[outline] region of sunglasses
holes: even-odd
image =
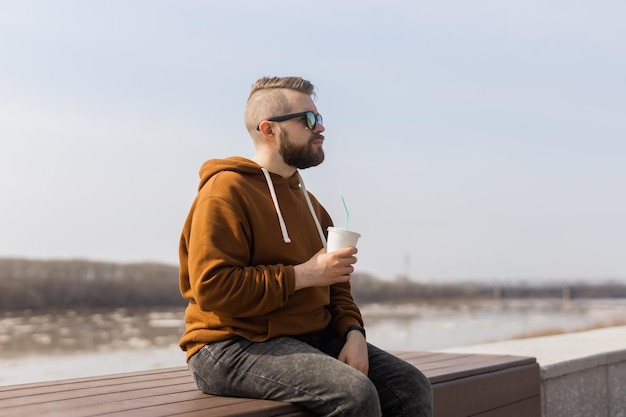
[[[284,115],[267,119],[267,121],[279,122],[288,120],[300,117],[306,117],[306,125],[309,130],[314,130],[318,123],[323,126],[323,119],[320,113],[316,114],[311,111],[305,111],[307,112],[302,112]],[[257,130],[260,130],[259,126],[257,126]]]

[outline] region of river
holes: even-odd
[[[118,309],[106,311],[68,311],[43,313],[5,313],[0,315],[0,385],[7,385],[185,365],[184,354],[176,344],[184,326],[182,309],[165,309]],[[551,333],[560,331],[569,332],[597,326],[626,324],[626,299],[560,300],[523,300],[491,300],[460,302],[405,304],[369,304],[361,306],[369,342],[388,350],[410,350],[427,351]]]

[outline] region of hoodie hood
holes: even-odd
[[[261,168],[257,163],[242,157],[235,156],[224,159],[212,159],[205,162],[202,165],[199,172],[200,178],[198,189],[201,189],[208,180],[217,173],[224,171],[232,171],[247,174],[257,175],[261,174]]]
[[[211,177],[220,172],[225,171],[232,171],[247,175],[263,175],[268,187],[268,191],[271,196],[283,238],[284,243],[291,243],[287,228],[279,204],[270,172],[256,163],[246,158],[235,156],[224,159],[212,159],[205,162],[200,169],[200,177],[199,190],[203,187]],[[320,223],[318,219],[303,181],[298,171],[294,175],[288,179],[289,186],[293,188],[300,188],[306,201],[311,215],[315,223],[322,245],[326,248],[326,240]]]

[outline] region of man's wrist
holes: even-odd
[[[365,339],[366,335],[366,332],[364,328],[360,326],[351,326],[345,331],[344,336],[344,340],[345,340],[350,332],[354,330],[358,331],[362,334]]]

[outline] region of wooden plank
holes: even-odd
[[[173,392],[178,392],[182,390],[196,389],[194,383],[191,387],[192,382],[190,377],[180,377],[169,379],[162,379],[151,381],[129,382],[114,384],[103,385],[96,387],[85,387],[73,385],[71,389],[57,390],[48,393],[42,392],[29,396],[24,394],[10,398],[2,400],[2,405],[6,407],[27,401],[31,404],[45,403],[68,400],[74,400],[80,398],[90,398],[92,402],[98,402],[99,398],[105,395],[121,395],[121,393],[140,391],[149,392],[150,389],[169,388]]]
[[[298,406],[271,401],[211,396],[201,393],[189,375],[186,383],[172,386],[162,382],[168,379],[161,379],[156,387],[146,388],[144,380],[138,386],[122,387],[115,385],[108,387],[90,388],[84,389],[78,388],[81,384],[72,384],[78,389],[69,392],[77,394],[69,397],[49,397],[44,395],[46,402],[26,403],[27,397],[22,397],[15,401],[1,401],[0,416],[41,415],[71,417],[88,416],[106,414],[124,416],[162,416],[183,413],[207,416],[238,415],[248,415],[269,416],[298,413],[302,409]],[[300,412],[300,415],[311,415]]]
[[[503,355],[469,354],[454,354],[440,353],[435,355],[423,356],[415,356],[410,352],[400,352],[395,355],[417,366],[429,369],[443,369],[455,364],[460,364],[469,368],[478,368],[482,363],[491,367],[497,366],[501,368],[535,362],[534,358]]]
[[[50,412],[54,410],[62,411],[69,408],[76,412],[73,413],[68,411],[67,417],[73,414],[81,415],[82,412],[78,411],[82,408],[88,408],[95,411],[102,407],[106,407],[110,404],[123,399],[130,400],[155,396],[159,397],[170,396],[182,397],[186,393],[196,394],[197,390],[187,384],[178,384],[172,385],[164,384],[160,386],[148,388],[133,387],[123,388],[116,386],[111,387],[108,392],[97,392],[92,389],[86,390],[78,390],[71,396],[60,397],[54,396],[53,397],[45,396],[45,402],[38,398],[36,401],[29,401],[28,397],[22,397],[12,400],[3,400],[1,403],[3,409],[8,409],[11,407],[18,409],[26,406],[34,413]]]
[[[26,396],[30,397],[43,394],[49,394],[55,392],[69,392],[81,389],[139,383],[143,381],[172,381],[178,378],[191,378],[188,369],[183,367],[181,368],[168,368],[157,371],[159,372],[147,371],[144,373],[138,372],[98,376],[94,377],[56,381],[52,381],[40,383],[26,384],[0,387],[0,400],[22,396]]]
[[[216,397],[203,394],[197,391],[136,398],[123,397],[108,403],[99,403],[93,406],[71,402],[63,402],[53,403],[53,407],[36,407],[17,408],[0,411],[1,416],[28,416],[37,415],[42,416],[77,417],[105,415],[112,416],[139,416],[143,417],[148,416],[154,417],[184,414],[192,416],[200,416],[215,417],[252,415],[260,417],[299,413],[305,416],[312,415],[300,412],[301,408],[295,405],[271,401],[239,398]]]
[[[440,383],[497,371],[510,368],[516,366],[521,366],[534,363],[536,361],[523,361],[502,359],[486,358],[477,358],[463,358],[463,360],[455,361],[439,366],[434,369],[426,369],[426,375],[429,376],[434,371],[431,377],[431,383]]]
[[[261,400],[234,401],[230,403],[225,403],[217,407],[209,403],[204,399],[197,399],[183,403],[174,403],[122,410],[113,414],[126,417],[142,417],[149,416],[154,417],[179,416],[183,415],[189,417],[237,417],[252,416],[256,417],[291,416],[313,417],[316,415],[297,405],[273,401]]]
[[[534,358],[498,355],[457,354],[447,357],[443,356],[435,357],[428,357],[426,361],[419,357],[416,359],[412,358],[410,354],[401,354],[397,355],[415,366],[428,376],[432,383],[438,383],[500,370],[516,366],[535,363],[536,362]]]
[[[511,404],[492,410],[477,414],[471,417],[532,417],[534,416],[539,417],[541,414],[541,401],[540,396],[535,396],[519,402]]]
[[[196,399],[198,392],[187,389],[179,392],[172,388],[171,392],[159,393],[158,391],[138,390],[127,390],[102,396],[94,395],[62,399],[46,402],[14,404],[10,407],[5,407],[3,403],[0,403],[0,416],[10,416],[23,414],[26,415],[56,415],[66,417],[96,415],[111,410],[114,404],[126,400],[133,401],[139,405],[142,398],[152,398],[161,403],[174,400],[181,401]],[[27,398],[22,398],[21,401],[27,401]]]
[[[180,366],[176,367],[162,368],[157,369],[111,374],[98,375],[86,377],[64,379],[59,381],[67,384],[78,383],[82,383],[97,380],[115,380],[115,379],[132,377],[136,376],[142,378],[157,376],[160,374],[170,374],[174,371],[185,372],[189,372],[186,366]],[[52,380],[54,381],[47,381],[12,385],[0,386],[0,392],[9,391],[17,389],[26,388],[48,387],[58,385],[59,380]]]
[[[540,383],[539,366],[535,363],[464,378],[459,380],[449,381],[433,385],[433,402],[437,415],[443,415],[447,417],[466,417],[540,395]]]

